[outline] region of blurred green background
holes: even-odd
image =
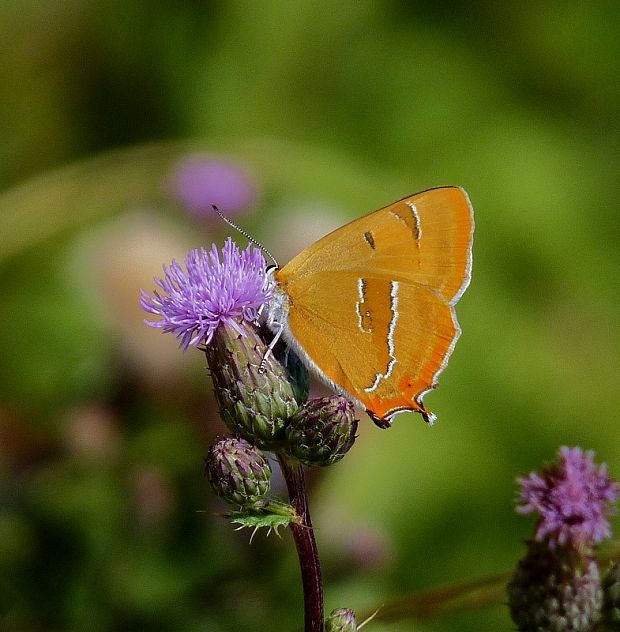
[[[0,9],[0,630],[295,630],[301,623],[302,604],[296,557],[289,533],[280,538],[232,532],[202,475],[202,458],[221,426],[200,352],[179,352],[174,340],[144,326],[137,296],[173,257],[182,257],[188,248],[224,240],[228,227],[188,214],[174,184],[182,161],[195,155],[242,170],[253,194],[236,218],[283,261],[339,224],[422,188],[455,183],[468,189],[476,214],[473,280],[458,309],[463,334],[438,389],[425,399],[440,421],[430,429],[415,415],[400,416],[390,431],[380,431],[364,416],[359,439],[343,463],[312,475],[311,503],[324,570],[327,610],[342,606],[365,610],[425,589],[510,570],[523,552],[533,521],[513,515],[514,475],[536,468],[563,444],[592,448],[620,476],[618,429],[620,349],[620,225],[618,208],[620,5],[614,0],[509,3],[404,1],[284,2],[65,0],[8,0]],[[369,625],[369,630],[512,630],[505,606],[498,605],[421,621]]]

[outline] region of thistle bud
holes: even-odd
[[[610,630],[616,631],[620,631],[620,562],[616,562],[608,571],[605,576],[603,582],[603,619]]]
[[[267,460],[259,450],[243,439],[231,437],[221,439],[211,447],[205,461],[205,472],[215,493],[228,503],[244,507],[251,507],[260,502],[270,489],[271,468]]]
[[[205,352],[212,376],[216,397],[222,418],[231,431],[263,449],[277,449],[284,438],[284,428],[289,419],[299,408],[284,368],[271,354],[264,364],[264,371],[259,370],[267,350],[252,323],[244,322],[236,327],[225,322],[219,326]],[[238,330],[243,326],[243,334]]]
[[[546,545],[530,540],[528,553],[524,559],[520,561],[514,577],[507,587],[511,615],[520,632],[538,632],[542,630],[552,630],[556,632],[585,632],[592,629],[599,617],[603,598],[598,567],[593,557],[588,555],[582,555],[573,548],[557,547],[551,551]]]
[[[344,608],[340,608],[332,611],[325,621],[325,632],[356,632],[358,628],[356,616],[352,610]]]
[[[354,409],[353,404],[342,396],[331,396],[309,400],[293,417],[286,428],[286,436],[287,444],[285,448],[288,453],[306,465],[328,466],[340,460],[353,445],[358,424],[358,420],[354,416]]]

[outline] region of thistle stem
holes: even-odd
[[[301,521],[300,525],[294,523],[290,525],[299,558],[304,596],[305,632],[324,632],[324,613],[322,580],[317,547],[309,511],[307,491],[303,471],[301,464],[291,463],[284,455],[279,454],[278,459],[287,487],[290,501]]]

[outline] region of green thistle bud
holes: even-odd
[[[231,431],[263,449],[277,449],[284,437],[284,428],[288,420],[299,409],[284,367],[271,355],[267,358],[263,372],[258,370],[266,352],[266,347],[252,324],[243,322],[238,325],[243,328],[243,335],[234,327],[227,323],[220,324],[205,351],[212,376],[216,397],[222,418]]]
[[[353,404],[342,396],[333,396],[313,399],[307,402],[292,418],[286,429],[286,436],[287,444],[285,448],[290,455],[307,465],[329,466],[340,460],[353,445],[358,424],[358,420],[354,416],[354,409]]]
[[[603,619],[610,630],[616,631],[620,631],[620,563],[616,562],[611,567],[606,574],[603,581]]]
[[[325,622],[325,632],[356,632],[358,628],[357,620],[353,611],[345,608],[340,608],[332,611]]]
[[[507,587],[511,617],[521,632],[538,632],[545,630],[556,632],[585,632],[592,629],[599,617],[603,597],[598,567],[593,557],[581,554],[572,547],[550,549],[544,545],[530,540],[528,553],[524,559],[520,561],[514,577]]]
[[[270,491],[271,468],[267,460],[259,450],[243,439],[231,437],[219,439],[211,448],[205,460],[205,472],[215,493],[229,503],[244,507],[251,507],[262,501],[263,497]]]

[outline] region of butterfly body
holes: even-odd
[[[268,322],[274,330],[279,327],[285,340],[311,369],[335,390],[355,400],[380,427],[389,427],[395,414],[405,411],[417,411],[430,423],[435,417],[423,407],[422,396],[436,385],[438,376],[446,364],[460,333],[454,307],[470,281],[473,213],[467,194],[459,187],[441,187],[412,195],[349,223],[327,235],[303,251],[282,268],[273,271],[274,297],[269,306]]]

